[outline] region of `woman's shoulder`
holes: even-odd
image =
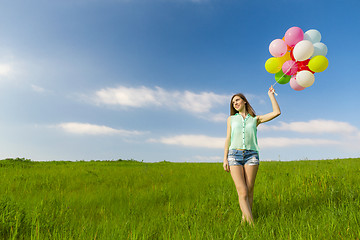
[[[254,116],[249,115],[249,116],[252,120],[253,121],[258,122],[258,118],[259,116],[258,115],[254,115]]]

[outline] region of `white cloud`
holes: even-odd
[[[97,125],[86,123],[70,122],[66,122],[68,123],[62,123],[57,125],[57,127],[69,133],[83,135],[110,135],[115,134],[127,136],[138,135],[144,134],[144,132],[136,131],[132,131],[120,129],[116,129],[109,127],[101,125]]]
[[[189,161],[202,162],[219,162],[223,160],[223,156],[204,156],[200,155],[202,156],[195,156],[191,159],[189,159]]]
[[[176,135],[178,136],[168,137],[164,137],[157,140],[158,139],[150,139],[147,141],[152,142],[158,142],[169,145],[177,145],[189,147],[211,148],[224,148],[225,138],[212,137],[204,135]]]
[[[307,134],[307,136],[313,136],[313,134],[336,134],[336,138],[331,137],[327,138],[267,138],[259,138],[259,146],[263,148],[274,147],[301,146],[315,146],[328,145],[346,147],[351,144],[356,143],[356,146],[360,139],[358,136],[360,136],[360,132],[358,128],[346,122],[320,119],[315,120],[311,120],[306,122],[289,122],[291,123],[280,122],[280,125],[274,126],[262,124],[258,127],[260,131],[264,130],[283,131],[287,131]]]
[[[314,133],[318,134],[323,133],[334,133],[345,134],[358,133],[359,131],[357,128],[346,122],[335,121],[329,120],[324,120],[318,119],[320,120],[311,120],[307,122],[294,122],[290,123],[280,122],[280,126],[276,126],[260,125],[262,130],[290,131],[302,133]]]
[[[180,109],[194,114],[210,121],[225,121],[226,119],[222,113],[211,113],[212,109],[217,106],[225,106],[231,96],[225,95],[221,95],[211,92],[206,92],[196,93],[189,91],[169,91],[159,87],[149,88],[144,86],[135,88],[120,86],[116,88],[105,88],[100,90],[95,93],[95,101],[97,104],[116,105],[126,107],[131,107],[142,108],[152,106],[164,107],[177,110]],[[207,114],[206,118],[201,116]]]
[[[223,113],[213,114],[215,113],[211,113],[209,114],[199,115],[198,117],[202,119],[211,120],[209,121],[216,122],[226,122],[228,115],[227,115]]]
[[[261,138],[257,141],[259,141],[259,147],[262,148],[284,147],[293,146],[312,146],[331,145],[339,145],[343,144],[340,141],[324,139],[308,138],[292,138],[280,137],[276,137],[272,138],[270,137],[268,138]]]
[[[170,137],[165,137],[158,139],[149,139],[148,142],[157,142],[169,145],[176,145],[188,147],[209,148],[219,149],[223,149],[225,142],[225,138],[217,137],[212,137],[204,135],[179,135]],[[313,138],[296,138],[276,137],[262,138],[258,139],[260,148],[265,148],[295,146],[310,146],[333,145],[341,145],[343,142],[334,140]]]
[[[182,109],[195,113],[205,113],[209,112],[211,108],[215,105],[220,104],[225,104],[228,99],[229,101],[230,97],[225,95],[220,95],[210,92],[204,92],[199,94],[188,91],[186,91],[183,93],[178,95],[180,99],[177,99]]]
[[[46,89],[43,88],[39,86],[35,85],[31,85],[31,86],[33,90],[34,91],[40,93],[46,92]]]
[[[161,88],[156,88],[155,90],[144,87],[134,88],[129,88],[121,86],[117,88],[108,88],[102,89],[96,92],[96,102],[101,104],[116,105],[124,106],[129,107],[145,107],[151,105],[162,105],[163,96],[163,92]]]
[[[5,76],[5,77],[10,75],[11,71],[12,71],[12,67],[8,64],[0,64],[0,76]]]

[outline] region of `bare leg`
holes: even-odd
[[[254,190],[255,180],[259,166],[260,165],[245,165],[244,168],[246,183],[248,190],[248,198],[250,206],[251,211],[252,210],[253,202],[253,196]]]
[[[248,188],[246,182],[244,166],[231,166],[230,169],[231,175],[233,179],[238,195],[239,199],[239,203],[241,210],[243,214],[243,217],[248,223],[253,224],[253,218],[249,201],[248,194]]]

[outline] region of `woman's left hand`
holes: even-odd
[[[275,94],[275,91],[272,85],[271,85],[269,89],[268,94],[270,96]]]

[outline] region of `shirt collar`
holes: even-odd
[[[250,117],[250,114],[248,113],[244,120],[245,120]],[[235,116],[238,115],[242,117],[239,113],[236,113]]]

